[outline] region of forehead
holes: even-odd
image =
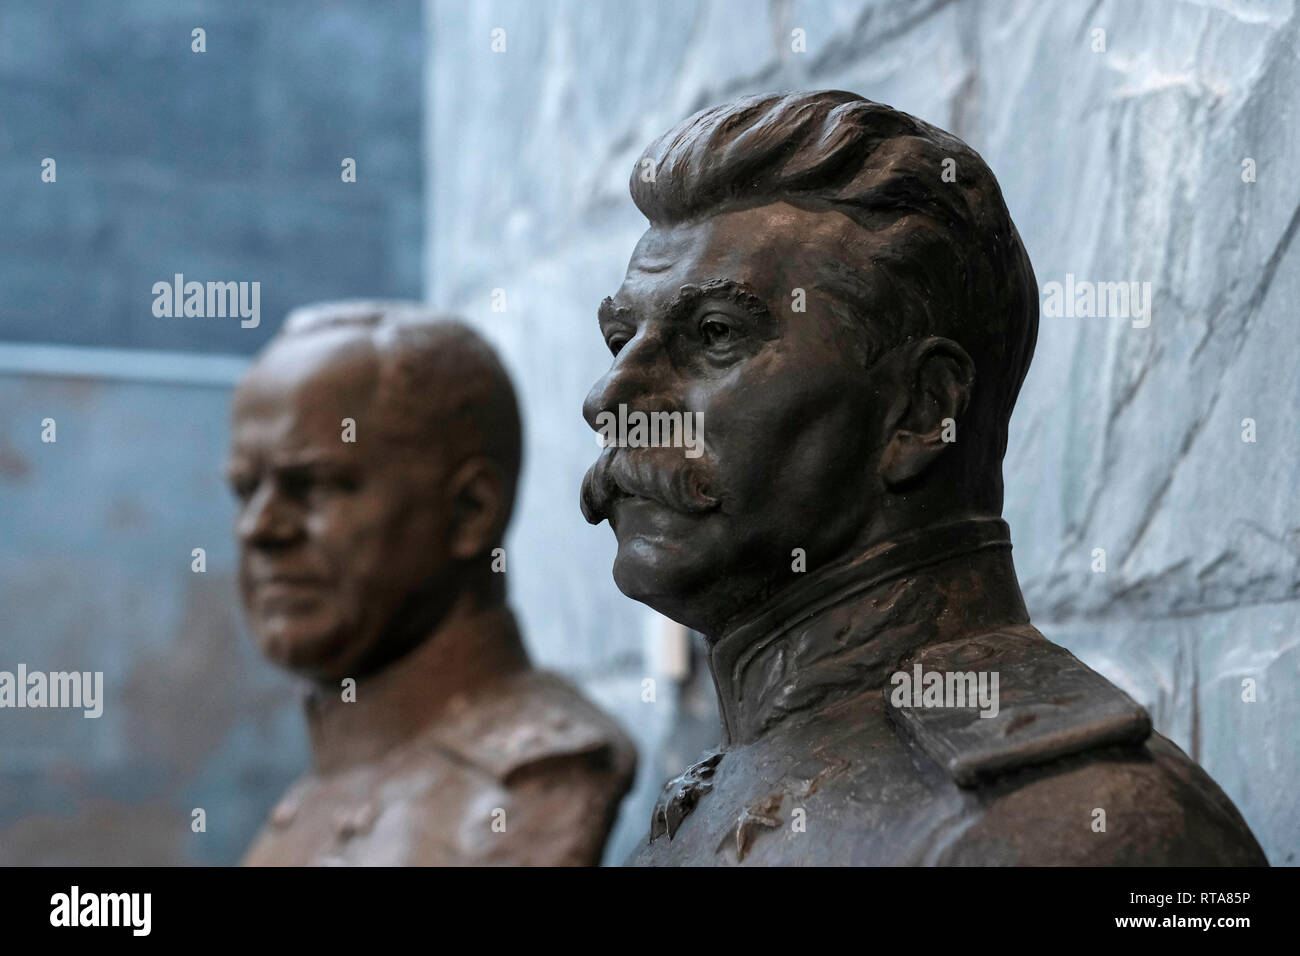
[[[324,442],[345,451],[357,447],[341,441],[342,419],[348,417],[361,421],[371,408],[379,374],[377,355],[367,335],[350,330],[332,330],[279,340],[259,357],[235,392],[233,407],[234,438],[236,449],[253,445],[291,448]]]
[[[730,210],[691,222],[650,228],[641,238],[633,252],[623,284],[614,298],[615,306],[635,308],[661,307],[686,283],[696,284],[709,279],[727,279],[743,284],[769,303],[787,299],[795,288],[813,289],[817,284],[818,267],[829,259],[863,261],[863,245],[870,238],[858,224],[836,210],[807,210],[781,201],[753,208]]]

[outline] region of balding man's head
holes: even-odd
[[[519,409],[513,385],[498,356],[482,336],[462,322],[412,302],[360,300],[314,304],[291,311],[269,348],[317,336],[365,340],[376,364],[375,425],[387,439],[419,447],[453,462],[473,454],[483,454],[498,466],[513,498],[521,462],[522,441]]]
[[[252,625],[269,658],[316,678],[362,675],[419,642],[462,592],[470,588],[497,600],[505,596],[501,577],[490,573],[491,552],[501,542],[512,508],[520,461],[520,422],[513,387],[490,346],[470,328],[409,303],[342,302],[295,310],[252,367],[235,395],[230,480],[240,504],[241,587]]]

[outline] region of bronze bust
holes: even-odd
[[[399,303],[344,302],[296,310],[235,391],[229,478],[236,497],[241,591],[251,628],[267,658],[312,682],[306,706],[314,768],[291,789],[244,858],[248,865],[596,864],[633,773],[635,752],[619,728],[562,679],[532,669],[507,601],[501,542],[511,513],[522,452],[516,394],[491,347],[469,328]]]
[[[666,785],[633,864],[1265,864],[1264,855],[1235,807],[1205,772],[1151,726],[1149,715],[1123,692],[1031,627],[1012,564],[1001,471],[1009,418],[1036,343],[1039,299],[1032,267],[990,169],[964,142],[909,115],[843,91],[748,97],[702,111],[655,140],[633,169],[630,192],[651,225],[634,250],[623,284],[598,313],[614,363],[585,400],[584,416],[598,430],[618,410],[702,416],[703,454],[691,458],[667,443],[611,442],[584,478],[581,503],[588,521],[609,520],[618,542],[613,578],[624,593],[705,634],[722,717],[722,746]]]

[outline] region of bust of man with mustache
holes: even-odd
[[[965,143],[911,116],[843,91],[749,97],[702,111],[657,139],[634,167],[630,192],[651,225],[633,252],[623,285],[600,306],[599,321],[614,362],[587,397],[583,413],[594,429],[620,408],[702,415],[703,454],[690,460],[674,447],[608,446],[583,481],[582,504],[588,521],[609,520],[618,544],[613,578],[623,592],[705,635],[722,717],[722,746],[666,786],[634,864],[1263,864],[1263,854],[1237,810],[1214,782],[1152,725],[1136,702],[1031,627],[1012,566],[1001,470],[1009,418],[1037,339],[1038,297],[1032,268],[991,171]]]
[[[229,478],[236,497],[241,591],[251,628],[267,658],[311,682],[306,708],[314,767],[286,796],[244,858],[249,865],[357,865],[596,864],[634,769],[634,751],[618,727],[561,678],[532,669],[507,600],[501,545],[513,504],[521,453],[520,421],[512,384],[491,348],[469,328],[400,303],[341,302],[298,309],[255,362],[235,393]]]

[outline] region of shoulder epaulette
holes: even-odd
[[[974,787],[1002,774],[1106,746],[1142,743],[1153,730],[1149,714],[1128,695],[1063,648],[1050,642],[1028,625],[925,647],[902,663],[893,683],[885,688],[887,709],[897,726],[962,787]]]
[[[452,710],[435,728],[434,734],[439,743],[507,784],[522,769],[554,758],[578,756],[605,756],[613,769],[621,770],[623,764],[635,765],[634,749],[616,725],[582,698],[570,684],[557,676],[546,672],[528,671],[494,685],[491,692],[479,696]]]

